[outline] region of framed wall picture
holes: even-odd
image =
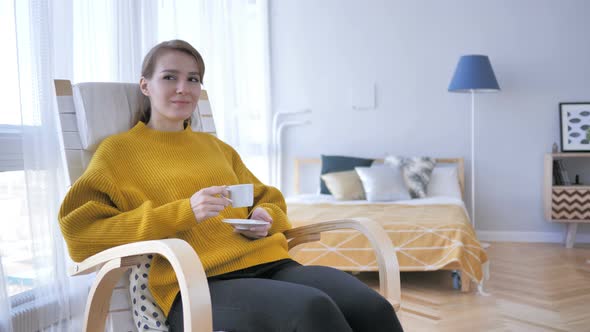
[[[560,103],[559,106],[560,124],[561,146],[563,152],[590,152],[590,102],[578,102],[574,103]]]

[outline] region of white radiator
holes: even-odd
[[[34,299],[34,292],[26,293],[18,299],[23,302],[19,305],[13,306],[12,313],[12,320],[13,330],[16,332],[35,332],[55,324],[58,320],[59,310],[57,301],[46,299]]]
[[[13,332],[25,332],[52,331],[52,325],[54,328],[59,319],[60,311],[56,300],[35,300],[35,291],[29,291],[15,295],[11,297],[12,316]],[[136,332],[133,321],[129,297],[128,282],[128,273],[126,273],[117,284],[113,292],[105,329],[107,332]]]

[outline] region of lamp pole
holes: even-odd
[[[470,91],[471,95],[471,214],[472,212],[471,219],[472,225],[474,229],[476,228],[475,223],[475,162],[475,90],[471,89]]]
[[[476,180],[475,167],[475,92],[488,92],[499,91],[500,88],[488,57],[484,55],[473,54],[461,56],[458,63],[451,81],[448,88],[449,92],[471,93],[471,221],[474,231],[476,227],[475,218],[476,220],[475,197],[475,184]]]

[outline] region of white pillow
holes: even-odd
[[[390,201],[410,199],[409,193],[404,183],[401,172],[399,168],[395,168],[384,165],[377,165],[379,166],[365,167],[356,167],[355,169],[361,179],[367,200],[371,202],[380,201]]]
[[[462,199],[461,190],[459,183],[457,167],[455,166],[445,166],[437,165],[433,170],[430,181],[427,187],[427,197],[444,196],[448,196]]]

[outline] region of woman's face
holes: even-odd
[[[140,86],[143,93],[150,98],[151,108],[151,116],[148,125],[155,129],[169,131],[182,130],[184,120],[188,119],[196,108],[201,91],[201,75],[196,60],[190,55],[180,51],[173,50],[169,50],[158,56],[152,77],[148,79],[142,77],[140,81]]]

